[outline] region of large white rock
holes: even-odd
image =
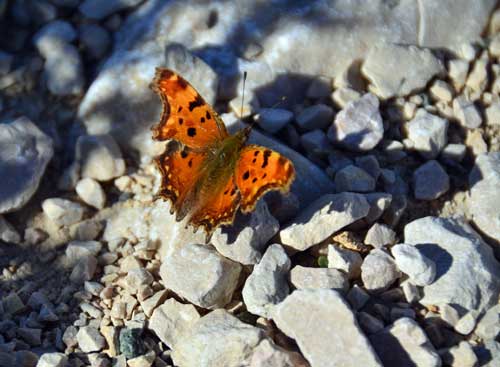
[[[361,330],[353,313],[346,302],[339,293],[333,290],[321,289],[304,289],[295,291],[274,309],[273,320],[281,331],[296,341],[301,351],[312,367],[331,366],[382,366],[374,350]],[[338,353],[331,353],[333,344],[336,350],[343,351]]]
[[[396,96],[405,96],[420,90],[424,88],[431,78],[444,70],[443,66],[437,58],[427,49],[423,49],[413,46],[407,46],[387,43],[373,46],[366,57],[361,69],[363,74],[371,81],[369,90],[384,100]]]
[[[248,311],[254,314],[269,318],[273,307],[284,299],[285,299],[289,292],[287,277],[291,262],[289,258],[281,245],[277,244],[272,244],[266,251],[260,262],[254,267],[253,271],[247,279],[242,291],[243,300],[246,306]]]
[[[423,255],[415,246],[404,244],[396,244],[391,249],[392,255],[394,256],[396,264],[401,271],[408,275],[414,284],[420,286],[425,286],[430,284],[434,281],[436,274],[436,266],[434,262]]]
[[[264,331],[260,329],[244,323],[239,320],[230,314],[226,310],[220,309],[211,312],[198,320],[190,330],[190,331],[178,340],[173,351],[172,356],[175,365],[186,367],[206,367],[219,366],[236,367],[244,365],[247,360],[251,357],[255,347],[264,339]]]
[[[404,227],[405,243],[417,246],[420,252],[436,264],[436,279],[432,284],[425,286],[423,290],[424,296],[420,301],[423,305],[452,304],[459,306],[467,310],[474,310],[482,312],[497,303],[500,292],[500,264],[495,260],[492,250],[469,225],[459,220],[431,217],[426,217],[415,220]]]
[[[206,245],[190,244],[186,244],[181,248],[176,250],[170,255],[164,258],[160,270],[160,275],[166,288],[172,290],[180,296],[201,307],[206,308],[213,309],[225,306],[231,299],[234,291],[236,287],[241,269],[241,265],[223,257],[217,252]]]
[[[316,244],[321,242],[337,231],[363,217],[368,214],[370,207],[364,196],[360,194],[346,192],[339,194],[329,194],[321,197],[304,210],[293,220],[291,224],[280,231],[280,237],[283,244],[299,251],[303,251]]]
[[[476,158],[475,164],[469,176],[470,196],[468,203],[469,210],[473,217],[474,223],[487,235],[500,242],[500,212],[498,206],[500,199],[500,152],[493,152],[481,155]]]
[[[0,177],[3,177],[0,184],[0,213],[4,213],[14,211],[22,207],[33,195],[37,190],[46,168],[53,155],[53,146],[52,139],[46,135],[34,124],[27,117],[21,117],[8,124],[0,124]]]
[[[412,365],[426,367],[441,367],[441,360],[435,349],[424,332],[414,320],[405,317],[399,319],[381,331],[370,336],[370,340],[378,355],[385,366],[408,366]]]
[[[173,349],[178,340],[184,335],[189,332],[192,327],[201,317],[194,306],[190,304],[183,304],[172,298],[170,298],[157,308],[156,308],[151,317],[148,324],[148,328],[154,332],[160,339],[164,343],[170,348]]]

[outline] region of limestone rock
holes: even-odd
[[[290,283],[297,289],[333,289],[341,293],[345,293],[349,287],[349,283],[346,276],[339,270],[331,268],[309,268],[298,265],[290,270]]]

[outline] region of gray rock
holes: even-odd
[[[500,242],[500,218],[497,205],[500,201],[500,193],[498,189],[500,185],[500,153],[496,152],[481,155],[476,158],[475,164],[469,175],[469,179],[470,195],[468,203],[468,207],[473,217],[474,222],[482,232]]]
[[[92,178],[98,181],[107,181],[113,178],[121,176],[125,173],[125,162],[123,158],[119,147],[113,138],[109,135],[85,135],[78,138],[76,145],[76,159],[81,168],[81,176]]]
[[[466,154],[467,148],[464,144],[447,144],[441,152],[441,158],[445,159],[446,160],[451,160],[459,162],[461,162]]]
[[[423,157],[427,159],[433,159],[437,157],[442,149],[444,148],[447,142],[448,121],[421,109],[417,113],[415,118],[408,123],[408,137],[412,142],[416,151]]]
[[[355,158],[355,164],[360,168],[371,175],[375,181],[375,183],[378,179],[378,178],[381,173],[381,169],[379,163],[377,159],[374,155],[365,155],[367,156],[362,156]]]
[[[173,349],[178,340],[188,333],[193,326],[201,317],[194,306],[190,304],[183,304],[171,298],[166,301],[154,311],[147,327],[154,332],[162,342],[166,344],[169,348]]]
[[[106,29],[102,27],[97,24],[91,23],[82,23],[79,28],[79,38],[81,43],[84,47],[86,52],[92,57],[96,59],[102,58],[106,53],[110,47],[111,43],[111,37],[109,33]]]
[[[297,265],[290,270],[290,281],[293,286],[298,289],[333,289],[341,293],[345,293],[349,288],[349,283],[346,276],[339,270],[331,268],[310,268]]]
[[[254,268],[252,272],[246,281],[242,291],[243,300],[248,311],[254,314],[268,318],[274,306],[285,299],[289,292],[287,280],[287,275],[291,265],[291,261],[281,245],[275,244],[268,247],[261,260]]]
[[[326,135],[323,130],[317,129],[305,133],[300,136],[300,142],[305,151],[309,153],[318,154],[322,154],[328,152],[332,150],[332,146]]]
[[[471,333],[474,329],[476,325],[477,321],[478,313],[475,311],[470,311],[460,318],[454,326],[454,330],[458,333],[463,335],[467,335]]]
[[[333,119],[334,113],[332,108],[326,105],[322,104],[317,104],[306,108],[296,116],[296,123],[298,127],[302,130],[308,131],[318,129],[323,129],[327,127],[331,124]]]
[[[323,77],[320,76],[313,79],[309,85],[306,92],[306,98],[317,99],[327,97],[332,93],[332,88],[333,84],[331,78]]]
[[[363,261],[359,253],[333,245],[328,245],[328,267],[340,270],[346,273],[346,274],[349,279],[353,279],[358,278],[361,272],[361,266]]]
[[[482,316],[477,325],[474,331],[475,334],[484,340],[492,340],[497,338],[500,334],[500,305],[497,304],[491,308]]]
[[[365,216],[369,210],[369,206],[363,195],[352,193],[342,193],[326,195],[313,202],[308,208],[304,209],[298,217],[294,219],[292,223],[280,231],[280,239],[283,244],[299,251],[303,251],[316,244],[320,243],[334,233],[346,226]]]
[[[369,212],[365,218],[363,218],[363,221],[369,224],[373,223],[383,215],[384,211],[390,207],[392,200],[392,194],[375,192],[373,193],[367,193],[365,196],[370,206]]]
[[[365,238],[364,243],[372,246],[376,248],[381,248],[385,246],[392,245],[396,240],[396,233],[388,226],[386,224],[374,223],[367,232]]]
[[[101,209],[104,207],[106,200],[106,195],[100,184],[92,178],[87,177],[83,179],[78,182],[75,188],[78,195],[85,203],[97,209]]]
[[[281,331],[296,341],[303,355],[312,366],[348,365],[383,366],[360,328],[354,315],[349,306],[339,293],[333,290],[321,289],[303,289],[295,291],[276,307],[273,313],[273,320]],[[336,345],[343,353],[325,353],[331,344],[331,340],[335,340]]]
[[[421,200],[432,200],[436,199],[448,191],[450,187],[450,180],[447,173],[437,161],[431,160],[421,166],[415,170],[413,175],[414,193],[416,199]]]
[[[473,101],[468,100],[464,95],[459,95],[454,99],[453,104],[453,111],[456,118],[460,123],[463,126],[467,128],[472,129],[479,127],[482,123],[482,119],[480,114]]]
[[[410,280],[415,284],[419,286],[425,286],[433,283],[436,276],[436,264],[431,260],[424,256],[418,249],[418,248],[412,245],[402,244],[397,244],[391,248],[392,255],[394,256],[396,264],[401,271],[409,276]]]
[[[24,206],[37,190],[48,163],[51,159],[53,155],[53,145],[52,140],[35,126],[31,121],[23,116],[8,124],[0,124],[0,140],[2,147],[0,150],[0,175],[7,178],[0,186],[0,213],[5,213],[14,211]]]
[[[261,108],[255,118],[255,120],[260,127],[264,130],[272,134],[277,132],[292,121],[293,117],[293,113],[285,109],[275,108]]]
[[[424,297],[419,301],[424,305],[451,304],[461,307],[465,310],[475,310],[482,312],[494,305],[497,301],[500,290],[500,265],[495,259],[491,249],[470,226],[460,220],[430,217],[426,217],[413,221],[405,226],[405,243],[416,245],[420,252],[436,264],[436,278],[434,282],[423,289]],[[471,269],[481,269],[479,271]]]
[[[329,165],[328,170],[331,172],[330,176],[334,177],[334,174],[343,168],[354,164],[353,160],[352,160],[341,153],[337,151],[333,151],[328,154],[328,159]]]
[[[42,329],[38,328],[22,327],[18,328],[17,327],[16,333],[17,337],[18,337],[27,343],[31,346],[39,346],[41,343]]]
[[[365,258],[361,267],[361,277],[364,286],[368,291],[377,292],[381,292],[385,290],[401,276],[394,261],[391,256],[384,251],[379,249],[373,249]]]
[[[255,348],[264,338],[264,331],[248,324],[242,322],[230,314],[226,310],[220,309],[211,312],[204,316],[195,323],[188,333],[184,334],[177,342],[172,354],[172,358],[175,365],[190,367],[229,366],[241,366],[250,358]]]
[[[42,208],[44,213],[51,221],[57,225],[62,226],[67,226],[78,222],[82,220],[85,211],[84,207],[80,204],[69,200],[58,198],[50,198],[42,201]]]
[[[418,287],[410,281],[406,280],[402,282],[401,281],[400,286],[404,294],[406,301],[410,304],[412,304],[417,302],[421,299],[421,295]]]
[[[358,310],[362,308],[368,301],[370,298],[370,296],[364,289],[357,285],[354,285],[348,293],[347,295],[347,299],[349,303],[354,310]]]
[[[174,251],[168,256],[164,258],[160,270],[160,275],[166,288],[171,290],[198,306],[209,309],[222,307],[229,302],[236,287],[241,269],[239,264],[225,258],[220,255],[215,251],[204,245],[191,244],[187,244],[183,247]]]
[[[0,215],[0,240],[7,243],[18,244],[21,242],[21,237],[14,227],[8,222],[6,221],[2,215]]]
[[[365,333],[369,335],[372,334],[376,333],[384,329],[384,325],[383,321],[379,320],[379,319],[365,312],[361,312],[357,313],[357,319],[361,327]]]
[[[443,67],[437,58],[427,49],[422,49],[415,46],[407,46],[385,43],[375,45],[371,48],[361,68],[362,72],[371,82],[369,89],[382,99],[386,99],[397,96],[405,96],[423,89],[433,76],[443,71]]]
[[[65,367],[68,361],[68,357],[65,354],[61,353],[51,352],[53,353],[45,353],[40,356],[40,358],[37,363],[36,367]]]
[[[439,356],[423,330],[418,325],[414,320],[407,318],[401,318],[383,330],[370,336],[370,340],[375,350],[385,366],[406,366],[413,365],[425,367],[441,367],[441,361]]]
[[[337,192],[343,192],[347,191],[356,192],[369,192],[374,190],[376,184],[375,180],[372,176],[362,169],[352,165],[346,167],[341,169],[335,174],[335,178],[334,183],[335,183]]]
[[[62,20],[55,20],[41,27],[33,37],[33,42],[35,46],[42,55],[47,58],[51,51],[51,47],[57,47],[56,43],[71,43],[76,39],[77,35],[76,31],[70,23]]]
[[[299,353],[289,351],[276,345],[272,340],[264,339],[259,344],[254,350],[250,362],[249,367],[259,367],[263,366],[274,367],[290,367],[306,365],[306,362]]]
[[[373,94],[368,93],[358,100],[351,102],[336,115],[334,122],[328,131],[328,137],[333,142],[341,145],[347,149],[355,151],[367,151],[372,149],[381,141],[384,131],[382,120],[379,110],[379,101]]]
[[[0,51],[0,75],[5,75],[9,73],[10,72],[14,56],[8,53],[1,50]]]
[[[87,18],[100,20],[116,12],[129,8],[136,6],[144,0],[111,0],[103,2],[98,0],[84,0],[79,7],[79,11]]]
[[[97,352],[104,348],[106,346],[106,342],[104,338],[101,334],[98,329],[90,326],[84,326],[86,327],[81,327],[76,336],[79,346],[82,351],[86,353]]]
[[[477,366],[478,359],[471,346],[467,341],[461,341],[459,344],[448,349],[440,350],[439,353],[442,358],[443,364],[454,367],[472,367]]]
[[[220,254],[232,260],[245,265],[252,265],[259,262],[268,242],[279,230],[279,222],[270,214],[267,206],[264,201],[259,201],[254,211],[248,214],[238,213],[233,224],[229,226],[216,229],[211,238],[211,242]]]

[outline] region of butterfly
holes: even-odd
[[[157,68],[151,87],[159,96],[163,104],[163,109],[159,123],[152,127],[153,140],[162,141],[170,140],[163,153],[153,159],[161,175],[161,183],[157,196],[172,201],[171,214],[176,213],[176,220],[180,221],[187,217],[189,222],[194,228],[203,227],[207,234],[207,241],[218,225],[233,223],[238,208],[245,213],[251,212],[259,199],[269,190],[280,190],[286,194],[295,176],[295,170],[291,161],[277,152],[262,146],[245,144],[251,131],[251,125],[232,135],[228,134],[223,121],[213,109],[188,82],[174,71],[164,68]]]

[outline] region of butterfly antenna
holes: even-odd
[[[241,105],[240,116],[243,116],[244,101],[245,93],[245,87],[247,75],[247,73],[248,72],[244,71],[243,78],[243,83],[242,98]]]

